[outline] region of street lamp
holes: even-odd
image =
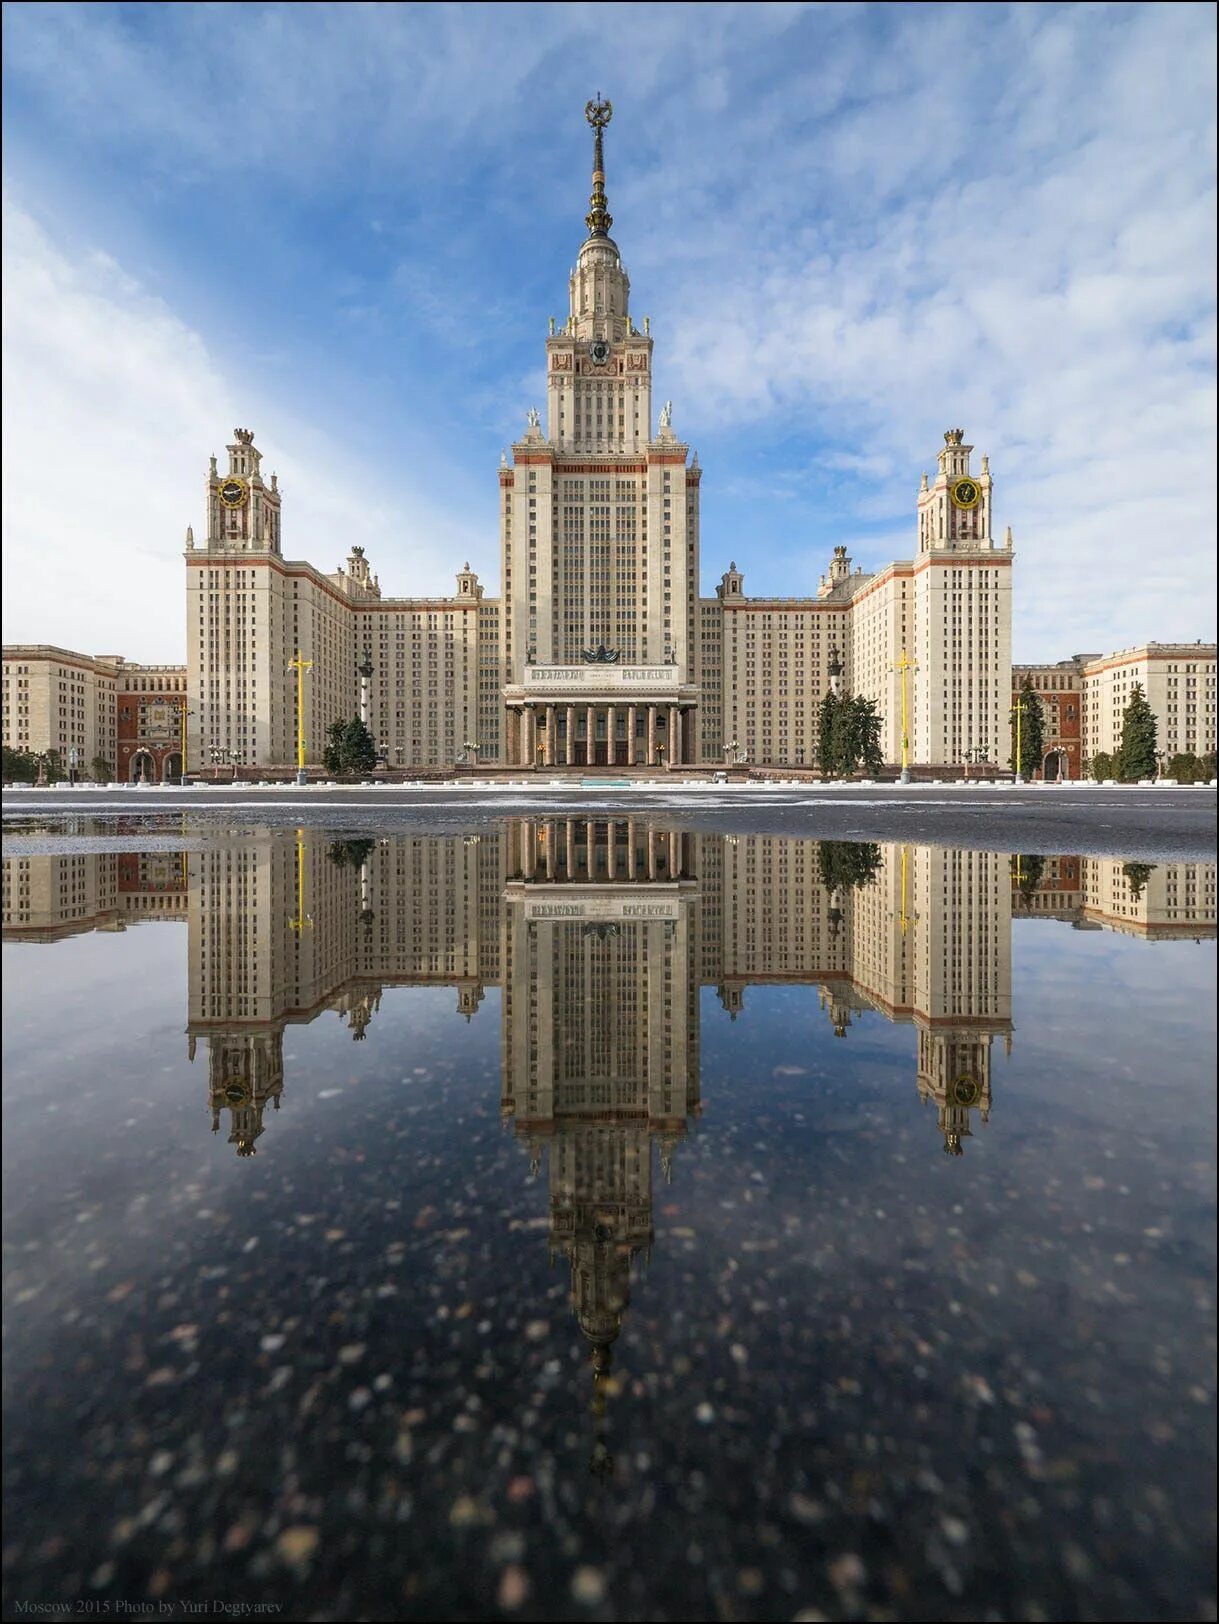
[[[237,769],[240,763],[240,753],[228,748],[212,747],[210,753],[214,769],[218,771],[221,765],[229,765],[231,769],[234,783],[237,776]]]

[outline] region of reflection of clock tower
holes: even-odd
[[[917,1091],[922,1102],[934,1101],[946,1154],[962,1155],[964,1138],[971,1137],[973,1113],[977,1110],[983,1123],[988,1122],[991,1105],[991,1076],[990,1072],[992,1037],[990,1033],[949,1033],[919,1029]]]
[[[278,1111],[283,1088],[282,1030],[265,1033],[221,1033],[208,1038],[209,1101],[212,1117],[212,1132],[220,1132],[222,1110],[229,1111],[229,1143],[235,1145],[239,1158],[256,1155],[256,1142],[264,1130],[263,1116],[268,1102]]]

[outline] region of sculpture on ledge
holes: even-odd
[[[620,658],[620,650],[608,650],[604,643],[600,643],[596,649],[584,649],[583,658],[585,664],[616,664]]]

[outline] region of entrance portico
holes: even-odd
[[[504,688],[507,711],[507,759],[510,765],[573,768],[677,765],[697,760],[697,687],[680,682],[676,666],[527,666],[523,684]]]

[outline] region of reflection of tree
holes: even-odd
[[[1139,900],[1148,880],[1156,865],[1132,862],[1122,864],[1122,873],[1129,887],[1133,901]]]
[[[358,868],[368,860],[375,848],[376,843],[375,839],[361,839],[357,840],[337,841],[331,843],[328,849],[328,855],[331,861],[337,865]]]
[[[1026,908],[1040,885],[1043,876],[1046,860],[1045,856],[1025,854],[1012,855],[1010,862],[1010,870],[1019,895]]]
[[[857,842],[823,841],[818,845],[818,860],[821,882],[826,889],[859,888],[871,883],[882,864],[881,848],[878,844]]]

